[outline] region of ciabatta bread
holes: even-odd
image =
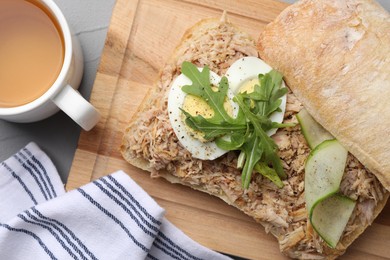
[[[373,0],[302,0],[286,9],[275,21],[268,25],[259,38],[258,45],[261,57],[272,66],[282,72],[286,81],[294,93],[314,118],[331,133],[355,156],[369,169],[373,172],[385,187],[390,191],[390,107],[389,103],[390,91],[390,14]]]

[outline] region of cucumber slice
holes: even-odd
[[[337,194],[342,178],[346,164],[348,152],[336,139],[311,117],[307,110],[303,109],[296,115],[299,122],[304,136],[309,145],[312,150],[306,162],[305,169],[305,199],[310,221],[313,227],[316,231],[330,247],[335,248],[346,226],[355,206],[356,202],[347,197]]]
[[[307,111],[306,109],[302,109],[297,115],[297,118],[301,126],[302,132],[310,148],[313,149],[318,145],[324,141],[334,139],[334,137],[321,126],[321,125],[317,123]]]
[[[355,201],[347,197],[337,194],[321,201],[313,210],[310,220],[313,227],[316,231],[324,240],[330,247],[335,248],[342,234],[355,207],[356,203]]]
[[[314,149],[310,154],[306,162],[305,169],[305,197],[309,214],[311,215],[313,206],[319,201],[337,192],[338,192],[341,180],[345,169],[348,151],[335,139],[329,140],[323,142]]]
[[[336,139],[324,141],[311,151],[305,166],[305,196],[307,209],[309,213],[309,218],[313,227],[316,231],[330,247],[334,248],[337,244],[348,222],[356,203],[352,200],[344,196],[337,194],[342,178],[346,164],[348,152]]]

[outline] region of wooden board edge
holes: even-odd
[[[114,85],[110,86],[113,90],[111,93],[111,97],[107,98],[110,100],[114,97],[116,87],[119,77],[126,51],[127,43],[131,33],[131,29],[135,18],[139,0],[134,0],[130,1],[116,1],[113,11],[104,46],[100,62],[92,89],[90,101],[100,111],[102,118],[97,127],[90,132],[82,131],[79,139],[77,148],[72,162],[70,171],[66,185],[67,189],[79,188],[81,183],[88,182],[92,179],[93,171],[93,166],[96,163],[97,155],[89,161],[83,161],[82,164],[89,164],[88,168],[92,170],[88,173],[84,172],[79,174],[76,170],[81,167],[77,167],[80,162],[78,159],[81,154],[83,154],[83,150],[88,150],[89,152],[97,154],[99,149],[102,138],[111,108],[111,103],[109,109],[103,109],[100,107],[98,97],[96,97],[96,88],[108,87],[106,86],[99,86],[99,79],[105,76],[106,72],[104,67],[105,61],[112,57],[112,53],[120,54],[115,61],[115,70],[110,73],[114,77],[116,78]],[[92,135],[95,141],[95,146],[86,148],[86,144],[88,144]],[[80,183],[75,181],[79,179],[81,174],[83,181]],[[117,33],[117,31],[124,31],[125,33],[121,34]],[[85,167],[85,165],[80,165],[78,166]],[[121,19],[126,16],[125,20]]]

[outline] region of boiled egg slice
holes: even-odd
[[[206,102],[201,99],[185,93],[181,88],[186,85],[191,85],[192,81],[181,73],[173,82],[168,97],[168,112],[171,125],[180,143],[191,153],[194,158],[205,160],[213,160],[228,152],[218,147],[214,141],[205,142],[205,140],[186,125],[185,121],[185,117],[181,110],[183,109],[193,115],[199,114],[207,118],[207,114],[212,115]],[[227,96],[227,102],[232,112],[232,117],[237,116],[238,106],[233,100],[235,94],[246,91],[249,93],[253,90],[255,84],[259,84],[257,75],[269,73],[273,69],[258,57],[246,57],[240,59],[233,63],[226,73],[228,79],[229,85]],[[280,108],[282,112],[275,112],[271,115],[270,119],[275,122],[282,123],[286,106],[286,96],[283,96]],[[210,71],[210,83],[217,87],[221,79],[216,73]],[[270,136],[276,133],[277,129],[271,129],[266,133]],[[281,87],[285,87],[284,81]],[[197,68],[201,71],[203,69]]]
[[[201,100],[201,99],[191,95],[187,95],[181,88],[186,85],[191,85],[192,81],[183,74],[181,74],[173,81],[168,98],[168,114],[171,125],[180,143],[191,153],[194,158],[205,160],[214,160],[227,152],[227,151],[219,148],[214,141],[210,141],[206,142],[185,124],[185,117],[180,109],[181,108],[193,115],[193,113],[200,114],[206,118],[211,116],[210,109],[205,101]],[[233,102],[233,94],[229,88],[227,96],[228,107],[232,110],[232,117],[236,116],[238,109],[238,105]],[[218,86],[221,79],[216,73],[210,71],[210,81],[213,86]],[[197,68],[201,71],[203,69]]]
[[[240,92],[244,92],[246,91],[249,93],[253,91],[255,84],[259,84],[258,77],[259,74],[265,74],[271,71],[272,69],[270,66],[260,59],[256,57],[245,57],[240,59],[233,63],[226,73],[226,77],[228,78],[229,86],[230,89],[233,93],[235,95]],[[274,112],[270,117],[271,121],[279,123],[282,123],[284,116],[286,108],[286,94],[282,98],[282,102],[280,106],[281,112]],[[271,129],[266,133],[270,136],[276,133],[277,129]],[[286,87],[284,81],[282,81],[282,88]]]

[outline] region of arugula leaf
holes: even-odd
[[[244,143],[248,137],[250,133],[249,129],[248,127],[246,132],[236,131],[231,133],[229,140],[227,140],[228,136],[221,137],[216,139],[215,141],[218,147],[222,149],[230,151],[233,150],[239,150],[240,148]]]
[[[273,139],[269,137],[266,133],[266,131],[262,128],[259,117],[258,117],[250,111],[250,108],[245,104],[243,99],[239,93],[235,98],[235,100],[243,111],[248,120],[251,122],[254,127],[255,133],[261,142],[261,148],[258,144],[258,149],[260,149],[264,152],[263,159],[264,162],[273,166],[277,173],[281,178],[287,178],[283,170],[279,156],[277,154],[278,148]],[[243,174],[249,174],[245,173],[243,170]],[[245,165],[244,168],[245,170]]]
[[[271,168],[266,165],[265,163],[261,162],[255,165],[254,170],[260,173],[265,177],[272,181],[278,188],[282,188],[284,185],[280,178],[274,169]]]
[[[237,131],[246,131],[246,125],[242,125],[238,124],[230,123],[226,121],[214,122],[209,119],[207,119],[200,115],[194,116],[191,115],[187,112],[181,109],[186,117],[185,121],[188,126],[197,131],[203,132],[205,140],[212,140],[219,136],[228,135]]]
[[[286,178],[278,153],[278,148],[273,139],[268,136],[266,132],[273,128],[277,128],[293,126],[292,124],[282,124],[270,121],[269,116],[276,111],[280,111],[281,97],[287,93],[287,88],[280,88],[282,81],[282,75],[278,72],[273,70],[264,75],[259,75],[259,84],[256,84],[252,93],[245,92],[237,94],[233,101],[237,102],[239,106],[238,115],[234,118],[228,114],[224,107],[228,89],[228,81],[226,77],[222,78],[219,84],[218,90],[214,91],[210,82],[210,72],[207,66],[200,72],[196,66],[188,62],[182,63],[182,73],[192,81],[192,85],[183,86],[182,90],[187,93],[201,98],[213,109],[214,113],[213,117],[207,119],[200,115],[194,116],[183,110],[182,111],[186,117],[185,121],[187,125],[195,130],[203,133],[206,140],[211,140],[215,139],[216,144],[222,149],[229,150],[236,150],[241,151],[238,162],[238,168],[242,168],[242,184],[245,189],[248,189],[253,171],[258,172],[273,182],[279,187],[283,187],[283,183],[280,178]]]
[[[223,104],[224,104],[228,89],[228,79],[225,77],[222,78],[219,84],[218,90],[214,91],[210,82],[210,73],[209,69],[206,65],[200,73],[196,66],[189,62],[184,62],[182,65],[182,73],[186,76],[192,81],[192,85],[187,85],[182,87],[182,89],[185,93],[200,97],[214,110],[214,116],[206,120],[217,124],[225,121],[231,123],[232,119],[229,115],[224,108]]]
[[[260,144],[261,141],[259,136],[252,132],[247,140],[240,149],[245,153],[245,158],[246,158],[242,172],[241,179],[243,187],[248,188],[250,183],[253,170],[253,169],[257,163],[258,163],[261,158],[263,154],[263,148]]]

